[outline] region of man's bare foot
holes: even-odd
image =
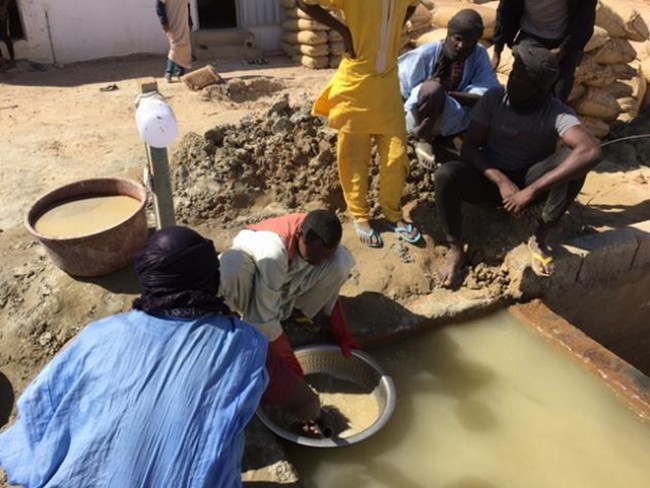
[[[529,240],[527,245],[531,255],[531,268],[536,275],[547,277],[552,275],[554,271],[554,266],[552,254],[550,250],[543,240],[534,234]]]
[[[462,244],[451,243],[447,258],[443,266],[439,270],[439,274],[443,287],[447,288],[451,288],[457,280],[460,271],[465,261],[465,253]]]

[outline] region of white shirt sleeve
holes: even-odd
[[[271,341],[280,336],[282,332],[281,320],[282,292],[288,274],[289,262],[288,253],[284,244],[277,234],[267,231],[261,231],[241,230],[233,241],[233,248],[240,249],[252,257],[256,266],[254,290],[249,309],[249,317],[244,317],[245,321],[251,323]]]

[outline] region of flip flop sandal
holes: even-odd
[[[529,244],[527,244],[528,249],[531,254],[531,268],[536,275],[540,276],[545,277],[549,277],[553,274],[546,271],[547,266],[553,263],[553,257],[549,256],[545,257],[533,250]]]
[[[358,222],[355,220],[353,223],[357,235],[361,241],[369,247],[374,248],[379,248],[383,247],[383,241],[380,234],[376,230],[371,228],[371,231],[365,231],[359,227]]]
[[[101,90],[99,91],[106,92],[118,90],[118,86],[115,84],[110,84],[106,86],[99,89]]]
[[[406,227],[401,227],[395,224],[389,223],[390,229],[397,234],[399,238],[409,243],[416,243],[420,241],[422,237],[421,233],[409,222]],[[415,230],[415,234],[411,236],[411,235]]]

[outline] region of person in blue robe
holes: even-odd
[[[0,436],[0,464],[7,474],[10,483],[30,487],[241,487],[241,460],[244,444],[244,431],[264,395],[267,402],[280,405],[298,421],[313,425],[321,414],[318,396],[308,387],[303,378],[285,367],[282,361],[269,352],[267,340],[251,326],[233,317],[216,293],[219,285],[219,263],[213,243],[186,227],[169,227],[153,234],[145,248],[136,256],[135,267],[144,292],[133,302],[133,310],[91,323],[47,365],[18,399],[18,417],[14,425]]]

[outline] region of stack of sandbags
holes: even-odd
[[[282,48],[291,59],[300,62],[303,66],[314,69],[327,68],[330,62],[329,28],[313,19],[300,9],[296,8],[294,0],[281,0],[286,20],[282,23],[283,32],[281,43]]]
[[[445,39],[447,35],[447,28],[432,28],[434,29],[422,35],[417,39],[415,43],[415,47],[419,47],[425,44],[427,44]]]
[[[650,37],[647,25],[639,13],[624,0],[599,0],[596,13],[596,23],[593,36],[584,48],[585,54],[580,66],[576,69],[574,86],[568,102],[577,112],[586,126],[598,137],[605,137],[613,120],[628,121],[633,120],[638,114],[643,104],[646,91],[646,81],[641,64],[636,60],[637,53],[630,41],[644,41]]]
[[[432,22],[432,17],[429,9],[422,4],[418,4],[413,14],[405,24],[402,32],[401,39],[400,53],[405,52],[417,46],[417,42],[420,37],[433,29]]]
[[[330,30],[328,33],[328,43],[330,52],[329,63],[329,68],[337,68],[345,51],[344,43],[342,37],[338,32],[334,30]]]
[[[482,40],[484,45],[490,43],[494,35],[496,20],[496,11],[498,4],[498,0],[494,0],[479,4],[459,2],[455,5],[451,5],[447,4],[439,6],[435,6],[432,11],[432,24],[437,27],[442,28],[446,28],[450,19],[459,11],[465,9],[470,8],[476,11],[482,18],[484,26],[484,31]]]
[[[345,46],[341,34],[333,29],[328,32],[328,41],[330,53],[329,62],[329,68],[337,68],[345,51]],[[345,24],[344,16],[341,11],[338,10],[334,10],[330,12]]]

